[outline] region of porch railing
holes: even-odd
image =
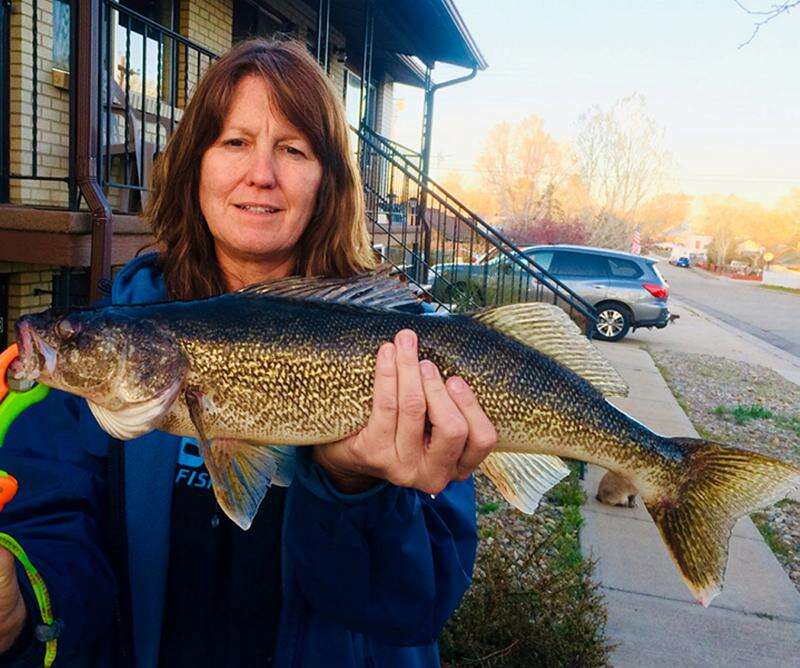
[[[148,183],[154,159],[165,145],[182,116],[183,110],[203,72],[218,55],[113,0],[102,0],[100,46],[103,89],[99,102],[100,114],[98,150],[99,180],[114,208],[123,211],[142,210],[146,204]]]
[[[420,172],[415,161],[394,148],[390,142],[367,127],[359,129],[359,157],[365,189],[367,216],[373,243],[377,251],[423,293],[447,310],[461,310],[522,301],[544,301],[560,305],[572,316],[583,322],[588,332],[596,318],[593,307],[526,254],[500,232],[488,224],[435,182]]]

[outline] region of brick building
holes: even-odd
[[[13,323],[21,314],[55,305],[76,305],[98,296],[113,267],[121,265],[151,240],[138,214],[147,198],[147,184],[153,160],[168,138],[205,67],[235,42],[250,36],[284,34],[305,42],[340,90],[356,144],[367,134],[374,149],[368,164],[373,178],[386,179],[388,168],[374,163],[391,151],[398,169],[411,170],[416,192],[406,196],[406,203],[425,198],[433,95],[437,88],[430,73],[438,61],[470,68],[468,79],[487,66],[451,0],[173,0],[15,0],[0,3],[0,286],[1,346],[13,339]],[[425,130],[417,147],[401,156],[391,139],[393,87],[397,82],[426,90]],[[395,195],[373,193],[376,224],[385,219],[387,196],[398,213]]]

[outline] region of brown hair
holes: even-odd
[[[314,213],[298,243],[295,271],[298,275],[346,277],[373,268],[376,262],[367,235],[361,180],[348,141],[348,131],[343,108],[329,80],[302,44],[297,42],[254,39],[239,43],[209,67],[199,83],[177,129],[158,158],[153,174],[151,200],[144,214],[162,251],[160,255],[168,297],[174,299],[200,298],[220,294],[227,290],[216,256],[213,238],[200,210],[198,195],[201,157],[220,135],[237,83],[249,74],[263,77],[269,88],[274,105],[310,142],[323,170]]]

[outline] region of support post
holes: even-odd
[[[375,10],[372,0],[366,0],[364,6],[364,31],[362,72],[360,94],[359,117],[359,126],[364,125],[368,125],[371,111],[370,96],[370,90],[372,70],[373,43],[374,35],[374,14]]]
[[[100,72],[101,0],[78,0],[78,18],[77,73],[76,164],[75,168],[78,187],[91,212],[92,231],[89,299],[94,302],[101,297],[100,280],[110,278],[112,231],[112,215],[110,206],[98,182],[98,159],[99,98],[102,87]]]
[[[330,0],[318,0],[317,31],[317,36],[316,57],[317,61],[326,73],[329,71],[329,49],[330,27]]]
[[[428,276],[430,263],[431,235],[430,225],[427,219],[427,183],[429,175],[432,140],[433,117],[435,93],[439,89],[472,79],[477,75],[477,68],[473,68],[471,74],[437,84],[432,83],[432,69],[429,65],[426,69],[426,87],[424,107],[422,156],[422,186],[418,205],[417,218],[423,227],[423,250],[424,264],[421,279],[424,284],[428,284]]]

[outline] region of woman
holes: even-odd
[[[20,479],[21,492],[0,518],[2,528],[20,541],[50,588],[55,615],[63,620],[58,653],[94,665],[108,665],[114,652],[141,666],[225,665],[414,666],[438,665],[435,638],[469,584],[475,547],[474,500],[470,475],[492,448],[496,434],[468,386],[458,377],[444,382],[432,362],[418,360],[415,333],[405,330],[381,347],[377,358],[373,412],[364,430],[340,442],[298,451],[298,475],[289,490],[271,489],[249,532],[242,532],[217,511],[203,465],[192,442],[156,432],[122,446],[101,433],[82,402],[56,391],[12,426],[0,464]],[[366,234],[359,179],[348,146],[343,112],[330,83],[301,45],[254,40],[238,45],[208,70],[158,164],[149,218],[162,251],[137,258],[122,270],[113,284],[112,302],[127,303],[206,297],[262,281],[294,275],[348,276],[373,268],[373,258]],[[7,554],[0,554],[0,649],[11,666],[41,661],[41,645],[34,637],[37,609],[28,584]],[[118,618],[112,648],[109,621]]]

